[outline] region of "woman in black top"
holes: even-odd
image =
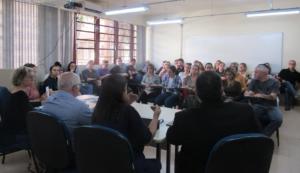
[[[232,100],[239,100],[241,96],[242,92],[241,86],[240,82],[236,81],[235,79],[236,75],[234,71],[233,71],[229,68],[228,67],[225,71],[225,75],[226,79],[224,82],[224,90],[226,97]]]
[[[143,170],[150,168],[152,171],[159,172],[160,167],[160,163],[154,164],[151,161],[151,166],[149,166],[149,162],[145,159],[143,152],[144,146],[150,142],[157,129],[159,114],[160,116],[160,109],[157,105],[154,109],[153,107],[154,113],[153,118],[148,127],[144,123],[139,114],[129,103],[130,102],[127,93],[127,83],[125,78],[119,75],[111,75],[103,79],[101,87],[101,91],[92,119],[93,123],[103,125],[117,130],[125,136],[127,137],[131,144],[135,155],[135,167],[137,172],[144,172]]]
[[[46,88],[48,87],[51,92],[54,91],[58,90],[57,84],[58,80],[58,75],[59,77],[61,67],[55,64],[54,65],[50,67],[50,70],[49,68],[50,73],[48,77],[43,83],[40,89],[40,94],[42,95],[46,93]]]
[[[14,86],[9,103],[9,105],[6,111],[5,117],[3,121],[4,126],[12,132],[19,133],[25,132],[26,130],[26,117],[27,113],[33,109],[29,101],[29,99],[26,92],[27,92],[27,87],[32,86],[32,85],[34,81],[34,75],[32,69],[27,67],[21,67],[17,69],[16,69],[13,75],[13,77],[12,82]]]

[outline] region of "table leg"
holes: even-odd
[[[157,144],[156,145],[156,159],[159,161],[161,161],[161,147],[159,143]]]
[[[167,141],[167,145],[166,158],[166,173],[170,173],[170,153],[171,155],[170,149],[171,151],[171,146]]]

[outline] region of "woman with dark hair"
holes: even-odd
[[[79,75],[79,72],[78,72],[76,63],[73,61],[72,61],[68,64],[67,69],[68,70],[66,71],[71,72],[75,73]]]
[[[165,75],[162,80],[162,85],[163,89],[161,94],[155,99],[155,103],[160,106],[163,105],[170,108],[176,106],[177,103],[179,98],[179,92],[182,85],[182,82],[179,76],[177,75],[176,74],[176,70],[175,66],[171,66],[168,71],[168,74]]]
[[[226,79],[224,82],[224,92],[227,98],[231,100],[239,100],[240,96],[241,96],[242,90],[240,82],[239,82],[235,80],[236,74],[234,71],[229,68],[228,67],[225,71],[225,75]]]
[[[150,142],[156,131],[158,127],[158,120],[160,113],[160,107],[157,106],[153,108],[154,113],[153,118],[148,127],[145,125],[138,112],[129,104],[130,100],[127,93],[127,80],[123,77],[119,75],[110,75],[103,79],[101,87],[101,92],[99,96],[99,99],[95,108],[92,119],[92,123],[103,125],[117,130],[125,136],[126,136],[132,145],[135,157],[135,167],[137,172],[144,172],[145,169],[149,168],[155,172],[159,172],[160,168],[160,163],[152,162],[148,162],[143,153],[144,146]]]

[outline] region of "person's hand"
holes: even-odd
[[[160,107],[157,105],[155,106],[151,106],[151,110],[152,109],[154,113],[153,118],[154,118],[158,119],[160,115],[161,111]]]
[[[247,97],[253,97],[255,93],[252,91],[246,91],[244,95]]]
[[[260,93],[256,93],[255,95],[254,93],[254,97],[260,98],[264,98],[264,95]]]

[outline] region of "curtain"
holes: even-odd
[[[56,61],[60,61],[62,64],[66,64],[73,58],[73,48],[72,50],[73,42],[72,38],[74,20],[73,22],[73,13],[65,11],[56,8],[25,2],[27,1],[7,0],[0,0],[0,64],[0,68],[17,68],[27,63],[33,63],[37,65],[41,71],[46,73],[51,65]]]

